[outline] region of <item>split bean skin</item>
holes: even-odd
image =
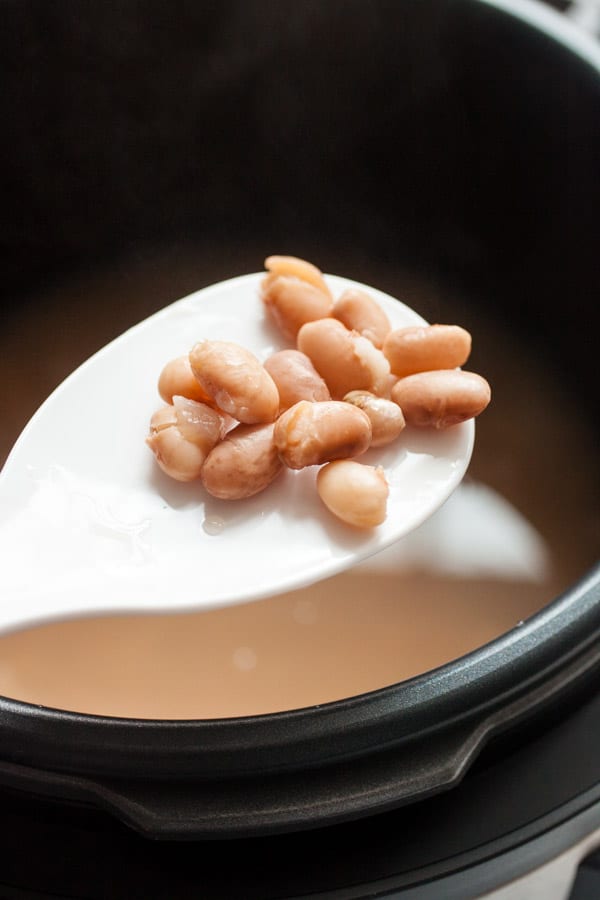
[[[338,460],[327,464],[321,468],[317,476],[317,490],[321,499],[331,512],[343,521],[355,527],[365,529],[374,527],[382,523],[386,518],[389,489],[382,466],[375,467],[362,464],[353,460]]]
[[[305,324],[298,333],[297,344],[299,350],[309,356],[314,366],[325,381],[333,398],[340,399],[352,390],[367,390],[379,395],[387,390],[390,372],[389,363],[382,353],[366,338],[353,331],[348,330],[339,320],[331,317]]]
[[[146,443],[154,453],[159,466],[167,475],[176,480],[186,482],[194,480],[200,477],[203,464],[208,455],[225,433],[225,422],[220,414],[207,405],[184,398],[174,397],[176,405],[167,405],[156,411],[150,420],[150,433],[146,439]]]
[[[204,340],[196,344],[189,355],[191,367],[194,375],[202,387],[219,408],[240,422],[246,424],[268,423],[274,421],[279,411],[279,395],[274,381],[256,357],[248,350],[233,342]]]
[[[369,417],[361,410],[349,404],[338,401],[327,401],[314,403],[309,401],[300,401],[280,416],[275,424],[274,431],[274,442],[280,457],[287,466],[293,469],[299,469],[309,466],[318,465],[337,459],[357,456],[366,451],[370,445],[372,433]]]
[[[171,360],[163,368],[158,379],[158,392],[165,403],[172,404],[174,396],[181,396],[196,401],[212,405],[213,401],[203,389],[193,373],[188,354]]]
[[[381,349],[385,339],[391,330],[391,325],[386,313],[370,295],[362,290],[352,288],[343,292],[334,303],[333,316],[343,323],[350,330],[354,330],[372,342],[376,348]]]
[[[345,402],[349,403],[364,411],[370,420],[372,431],[371,447],[375,447],[387,445],[395,440],[405,427],[405,420],[401,409],[398,404],[389,399],[383,398],[366,391],[352,391],[343,398]]]
[[[407,424],[418,427],[433,427],[439,429],[444,429],[479,415],[487,406],[491,398],[490,386],[486,380],[478,374],[458,369],[449,369],[423,372],[410,375],[400,379],[392,390],[392,400],[400,406]]]
[[[332,315],[333,304],[330,294],[323,291],[312,284],[290,275],[269,274],[263,281],[261,287],[261,295],[267,314],[287,340],[294,341],[300,328],[306,323]]]
[[[390,331],[383,344],[383,352],[390,364],[391,373],[402,377],[420,372],[438,369],[451,369],[463,365],[469,357],[472,343],[470,333],[460,326],[436,324],[424,326],[413,326]]]
[[[209,454],[202,468],[202,481],[207,492],[218,499],[227,500],[236,500],[248,498],[260,492],[270,485],[283,469],[283,464],[279,456],[273,440],[274,424],[240,425],[228,434]]]
[[[229,415],[214,409],[207,404],[190,400],[180,396],[174,396],[172,405],[174,410],[177,426],[186,439],[193,442],[209,452],[218,440],[222,439],[231,426],[233,421]]]
[[[330,400],[331,396],[326,384],[314,367],[309,357],[299,351],[292,349],[287,349],[276,352],[264,362],[264,367],[273,379],[278,389],[280,401],[280,414],[301,400],[306,400],[314,402]]]
[[[264,266],[266,270],[275,275],[291,276],[311,284],[325,294],[331,297],[329,289],[319,268],[313,264],[300,258],[292,256],[271,255],[265,259]]]

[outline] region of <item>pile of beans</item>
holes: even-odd
[[[271,256],[264,261],[267,273],[260,287],[265,313],[295,349],[281,349],[262,363],[248,350],[233,342],[210,340],[199,341],[188,354],[167,363],[160,374],[158,388],[165,405],[152,416],[147,443],[164,473],[182,482],[200,479],[209,494],[223,500],[241,500],[264,490],[283,470],[319,466],[317,489],[322,501],[338,518],[358,528],[371,528],[385,520],[389,489],[382,466],[367,466],[354,460],[370,447],[382,447],[396,440],[406,425],[444,429],[480,414],[490,402],[490,386],[479,374],[460,370],[471,351],[471,335],[460,326],[440,324],[392,329],[386,313],[367,292],[350,288],[334,299],[319,269],[307,261],[287,256]]]

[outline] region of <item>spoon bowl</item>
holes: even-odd
[[[258,289],[262,272],[218,283],[174,303],[122,334],[73,372],[42,405],[20,435],[0,475],[0,567],[4,584],[0,601],[0,632],[45,620],[102,613],[198,610],[253,600],[308,585],[350,567],[402,538],[438,509],[462,480],[471,456],[474,439],[473,419],[443,431],[407,427],[393,444],[366,452],[360,461],[383,465],[390,488],[387,520],[374,530],[358,531],[336,520],[318,498],[315,483],[317,467],[285,472],[265,491],[245,501],[218,501],[207,494],[200,483],[175,483],[160,471],[144,442],[151,414],[160,404],[156,386],[161,367],[170,359],[184,354],[201,338],[239,342],[262,360],[287,345],[264,316]],[[351,287],[368,290],[386,311],[394,328],[426,323],[415,311],[384,293],[338,276],[325,276],[334,296]]]

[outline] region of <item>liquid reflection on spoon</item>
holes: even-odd
[[[204,517],[202,525],[204,531],[210,535],[217,535],[222,533],[227,526],[226,518],[214,515]]]
[[[469,482],[429,521],[394,547],[349,572],[308,588],[258,602],[195,614],[111,617],[57,622],[0,638],[0,692],[30,702],[91,713],[167,719],[223,717],[264,713],[322,703],[380,688],[431,669],[466,653],[516,626],[548,601],[548,553],[541,539],[515,508],[483,484]]]
[[[465,480],[439,511],[419,528],[395,544],[357,566],[355,571],[368,573],[401,572],[411,568],[465,578],[492,577],[503,579],[542,582],[550,573],[550,552],[539,534],[515,508],[490,487],[471,480]]]

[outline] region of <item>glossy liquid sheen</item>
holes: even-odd
[[[453,593],[442,580],[402,579],[394,575],[346,574],[307,589],[247,605],[192,615],[130,616],[57,623],[10,635],[1,641],[0,691],[33,703],[99,714],[172,719],[240,716],[296,708],[352,696],[425,672],[469,651],[503,633],[544,603],[541,589],[517,590],[511,602],[494,583],[473,582],[468,590],[458,582]]]
[[[585,421],[550,370],[530,354],[526,341],[482,322],[478,313],[470,318],[462,300],[434,297],[435,311],[426,308],[431,288],[392,273],[354,271],[353,276],[402,297],[427,318],[464,325],[474,333],[473,368],[489,378],[493,391],[492,404],[477,423],[475,452],[465,484],[431,520],[377,561],[300,591],[241,606],[195,614],[95,618],[53,623],[0,637],[0,694],[37,704],[102,715],[169,719],[243,716],[306,707],[364,693],[427,672],[485,644],[519,624],[564,590],[596,557],[598,519],[593,487],[597,472],[596,450]],[[209,255],[174,269],[168,262],[127,267],[62,288],[36,302],[36,317],[24,315],[0,335],[0,379],[8,386],[0,455],[4,455],[35,408],[70,370],[124,328],[185,293],[231,274],[229,254],[221,269],[208,270]],[[32,378],[40,333],[53,333],[53,352]],[[223,539],[223,521],[207,520],[203,527],[217,541]],[[250,272],[264,253],[262,247],[239,266]],[[81,296],[87,297],[85,322],[80,314]],[[578,467],[572,467],[572,446],[578,449]]]

